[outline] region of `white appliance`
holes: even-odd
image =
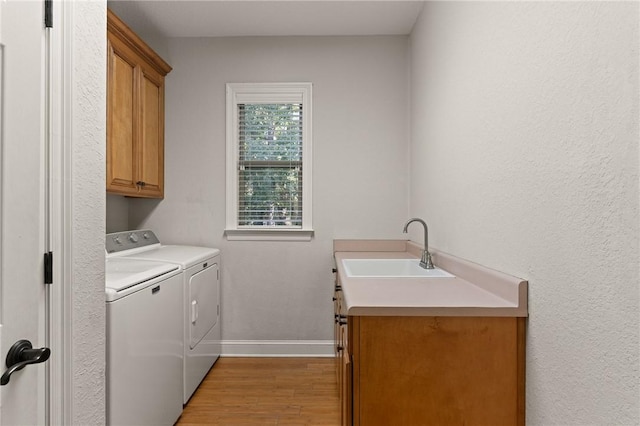
[[[220,355],[221,349],[220,304],[220,250],[213,248],[176,245],[162,245],[151,230],[138,230],[110,234],[107,235],[107,250],[130,259],[138,259],[160,261],[175,264],[181,269],[183,276],[183,292],[182,299],[184,313],[183,326],[184,341],[183,346],[184,363],[183,368],[183,401],[185,405]]]
[[[182,369],[183,361],[181,320],[182,316],[182,277],[178,266],[167,263],[111,257],[106,258],[106,292],[107,380],[106,417],[108,425],[173,425],[182,412]]]

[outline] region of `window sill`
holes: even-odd
[[[227,240],[232,241],[311,241],[315,231],[308,229],[282,229],[268,228],[266,229],[226,229],[225,233]]]

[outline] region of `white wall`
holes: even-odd
[[[110,194],[106,194],[106,231],[107,233],[124,231],[129,230],[129,200],[125,196]]]
[[[70,53],[72,72],[65,90],[70,91],[70,133],[65,135],[71,153],[70,164],[65,164],[73,192],[69,195],[72,221],[69,226],[72,257],[70,261],[69,282],[57,284],[69,286],[72,296],[71,312],[66,314],[71,322],[71,359],[67,361],[72,370],[71,418],[69,424],[86,425],[105,424],[105,304],[104,281],[105,181],[106,87],[106,5],[104,1],[79,1],[66,3],[65,7],[71,7],[72,24]]]
[[[459,256],[529,280],[529,316],[527,346],[527,423],[531,425],[639,424],[639,325],[638,128],[639,60],[638,3],[586,2],[427,2],[411,38],[411,168],[410,213],[428,220],[432,246]]]
[[[408,103],[407,36],[392,37],[317,37],[173,39],[168,42],[168,61],[174,68],[166,79],[165,197],[164,201],[134,200],[130,202],[129,225],[133,228],[149,227],[157,231],[162,242],[207,245],[221,248],[223,253],[222,330],[224,340],[323,340],[332,338],[332,239],[337,238],[399,238],[407,215],[408,204],[407,179]],[[310,242],[228,242],[223,236],[225,221],[225,85],[229,82],[264,82],[269,81],[309,81],[313,83],[314,156],[313,207],[315,238]]]

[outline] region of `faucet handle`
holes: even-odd
[[[423,249],[422,257],[419,265],[423,268],[428,269],[434,269],[435,267],[433,263],[431,254],[429,253],[427,249],[425,249],[424,251]]]

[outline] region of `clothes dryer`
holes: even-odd
[[[181,269],[183,276],[183,353],[184,357],[183,370],[183,402],[186,404],[221,353],[220,302],[220,278],[221,258],[220,249],[206,247],[179,245],[162,245],[152,230],[136,230],[110,234],[107,235],[107,251],[118,251],[119,255],[127,258],[159,261],[176,265]]]

